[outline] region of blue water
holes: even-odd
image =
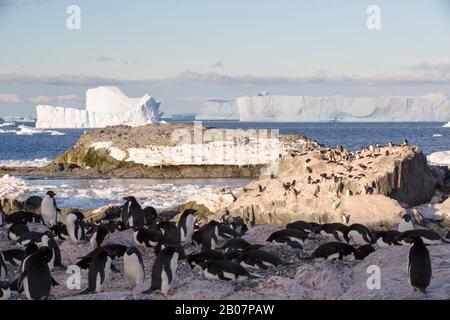
[[[444,123],[245,123],[234,121],[204,121],[203,125],[233,129],[238,128],[247,129],[252,128],[279,129],[280,134],[302,134],[330,147],[341,145],[353,151],[370,144],[386,144],[390,141],[400,144],[406,137],[412,144],[419,145],[426,154],[438,151],[450,150],[450,128],[443,128]],[[57,129],[66,134],[55,136],[48,134],[18,135],[13,132],[0,132],[0,160],[29,160],[45,158],[53,159],[75,144],[86,129]],[[14,127],[1,127],[0,130],[18,130]],[[439,133],[441,137],[432,136]]]

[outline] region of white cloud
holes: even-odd
[[[69,95],[55,96],[51,96],[39,95],[41,96],[37,96],[29,98],[29,101],[35,104],[47,104],[55,101],[59,103],[72,102],[76,101],[80,101],[80,98],[76,95]]]
[[[0,103],[19,103],[22,101],[20,97],[21,96],[19,96],[15,94],[0,94]]]

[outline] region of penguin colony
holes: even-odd
[[[258,271],[274,268],[289,264],[277,255],[265,250],[265,244],[252,244],[241,238],[248,229],[241,217],[225,221],[211,221],[201,226],[196,224],[195,210],[188,209],[172,216],[180,215],[177,223],[157,214],[154,208],[143,208],[133,196],[126,197],[120,212],[115,212],[94,223],[86,222],[82,213],[75,210],[66,215],[63,223],[55,201],[56,194],[50,190],[41,203],[40,214],[29,212],[16,212],[9,215],[1,214],[1,225],[14,248],[0,252],[0,300],[10,299],[13,294],[19,294],[31,300],[52,298],[52,287],[60,285],[51,275],[54,270],[67,268],[62,263],[59,245],[64,241],[70,241],[79,246],[88,246],[92,251],[80,258],[76,265],[85,272],[81,274],[87,279],[88,286],[76,292],[68,292],[68,296],[108,291],[108,283],[111,272],[118,272],[116,265],[122,262],[124,279],[131,290],[143,285],[146,278],[152,279],[150,287],[140,292],[146,294],[159,292],[164,295],[169,294],[177,275],[178,264],[186,264],[192,269],[199,268],[205,279],[220,281],[246,281],[260,278]],[[297,221],[286,225],[284,229],[273,232],[265,241],[282,246],[289,246],[299,253],[304,264],[313,259],[337,260],[337,264],[342,259],[362,260],[377,249],[395,245],[409,245],[407,280],[413,290],[426,293],[432,274],[432,266],[427,246],[450,242],[431,230],[414,228],[413,216],[405,215],[400,222],[398,230],[374,231],[361,224],[349,224],[338,223],[318,224],[313,222]],[[134,246],[108,241],[111,235],[128,229],[132,230]],[[326,240],[307,257],[300,255],[306,243],[314,239]],[[155,258],[149,276],[145,272],[145,265],[150,262],[144,261],[141,251],[154,250]],[[46,228],[45,232],[31,231],[31,227],[38,224]],[[196,249],[186,255],[185,248]]]

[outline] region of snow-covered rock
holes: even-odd
[[[235,100],[222,100],[216,99],[214,100],[208,100],[204,102],[199,113],[195,116],[196,120],[239,120],[239,114],[237,106]]]
[[[292,122],[325,121],[369,122],[396,121],[442,121],[450,119],[450,101],[447,96],[441,93],[432,93],[422,96],[391,96],[369,97],[321,96],[284,96],[270,95],[266,92],[237,98],[234,102],[229,100],[225,101],[214,100],[205,102],[199,114],[196,119],[238,119],[242,121]]]
[[[450,151],[438,151],[440,152],[435,152],[427,156],[428,162],[433,165],[437,165],[450,166]]]
[[[102,87],[87,90],[86,95],[86,109],[84,110],[73,108],[65,108],[57,106],[39,105],[36,107],[38,119],[37,118],[36,128],[99,128],[107,126],[124,124],[122,125],[137,126],[157,122],[162,114],[159,111],[160,102],[147,94],[140,98],[129,98],[117,87]]]

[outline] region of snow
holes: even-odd
[[[152,97],[146,94],[141,98],[127,98],[118,87],[109,87],[99,87],[87,90],[86,95],[86,109],[66,108],[58,106],[40,105],[36,107],[38,118],[36,125],[37,128],[99,128],[114,125],[121,125],[138,126],[157,122],[162,114],[159,111],[160,103]]]
[[[435,152],[427,156],[428,162],[431,164],[435,165],[439,165],[450,166],[450,151],[438,151],[440,152]]]
[[[47,158],[40,158],[42,159],[26,160],[0,160],[0,167],[43,167],[47,165],[52,161]]]
[[[198,120],[239,120],[239,114],[235,100],[222,100],[216,99],[214,100],[208,100],[203,103],[200,112],[196,115],[195,119]]]
[[[47,179],[39,180],[33,179],[27,180],[6,175],[0,178],[0,198],[7,198],[23,200],[32,195],[44,196],[48,190],[54,190],[56,194],[56,200],[60,208],[68,208],[91,209],[109,205],[119,205],[124,203],[123,196],[134,195],[143,206],[153,206],[159,210],[171,208],[181,204],[198,194],[210,193],[213,189],[230,184],[232,189],[246,184],[249,180],[241,179],[186,179],[171,183],[161,179],[72,179]]]
[[[284,153],[284,150],[280,150],[279,141],[275,139],[265,138],[256,140],[252,140],[248,143],[240,143],[236,144],[232,141],[214,141],[201,144],[184,144],[176,146],[165,146],[151,145],[144,148],[129,148],[125,151],[116,147],[112,147],[112,141],[101,141],[92,143],[91,146],[95,149],[107,149],[111,157],[117,160],[130,162],[131,161],[149,166],[170,165],[194,165],[198,164],[207,165],[245,165],[266,164],[277,159],[280,153]]]
[[[240,97],[235,100],[214,100],[206,101],[196,119],[201,120],[216,120],[233,119],[242,121],[279,122],[301,122],[342,121],[353,122],[412,121],[434,121],[439,122],[450,119],[450,101],[447,96],[442,93],[432,93],[422,96],[389,96],[367,97],[323,96],[293,96],[269,95],[266,91],[255,95]]]

